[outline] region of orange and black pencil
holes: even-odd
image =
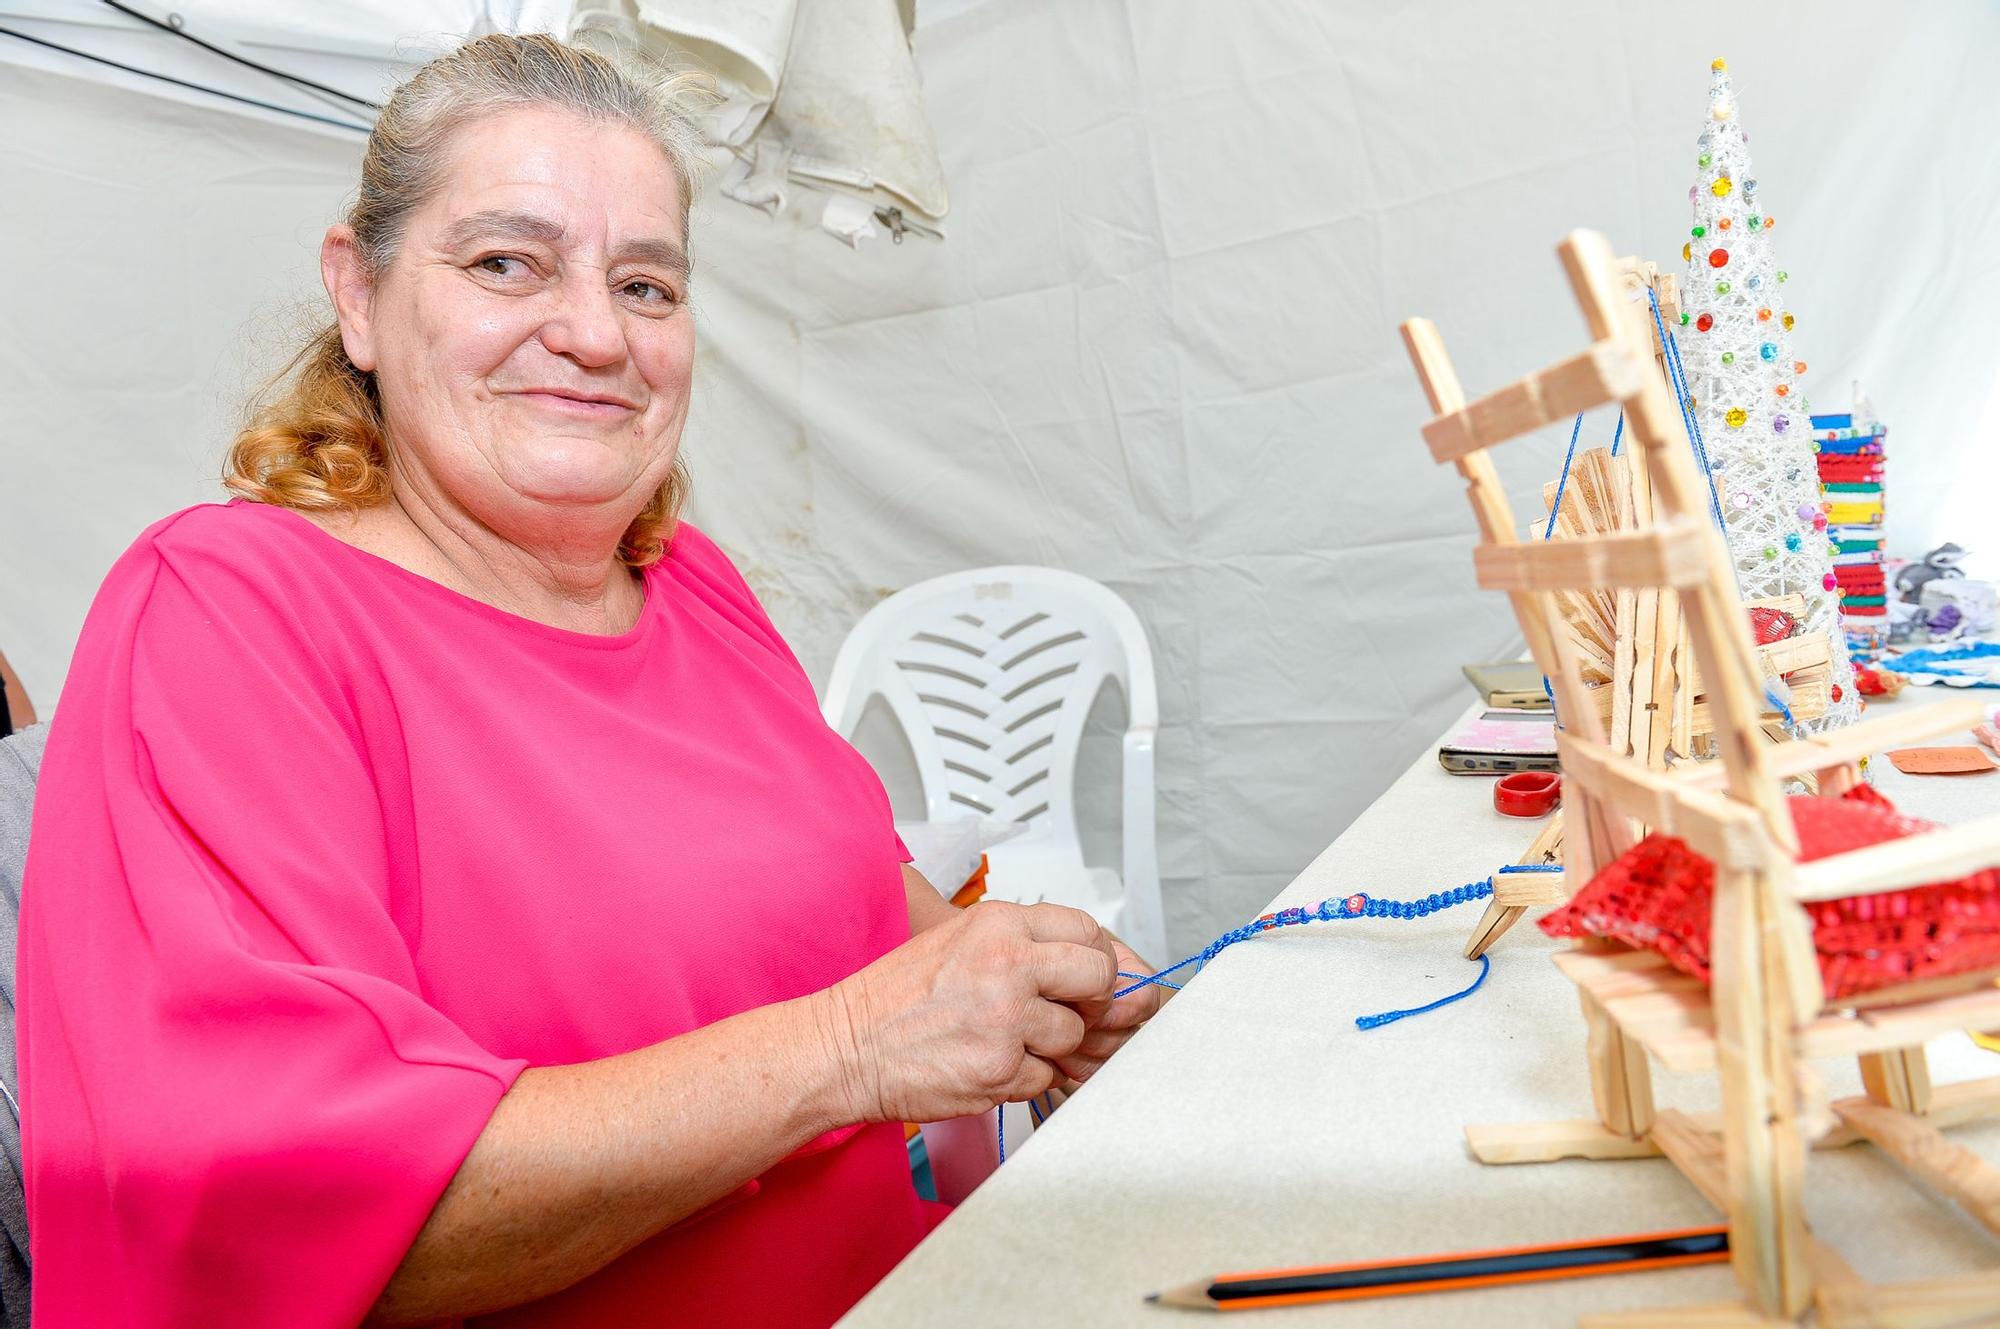
[[[1383,1261],[1228,1274],[1150,1295],[1146,1300],[1160,1305],[1204,1310],[1229,1311],[1441,1291],[1666,1268],[1725,1261],[1729,1255],[1727,1227],[1704,1227],[1607,1238]]]

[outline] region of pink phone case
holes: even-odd
[[[1554,721],[1550,717],[1503,711],[1488,711],[1481,716],[1467,721],[1452,731],[1441,745],[1442,751],[1514,756],[1554,756],[1557,752]]]

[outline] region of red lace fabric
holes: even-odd
[[[2000,871],[1988,869],[1960,879],[1902,891],[1806,904],[1828,999],[1835,999],[1894,985],[2000,965]],[[1606,866],[1568,903],[1540,921],[1550,936],[1597,936],[1656,950],[1680,970],[1703,980],[1709,979],[1713,865],[1677,838],[1654,833]],[[1865,785],[1840,798],[1794,797],[1788,801],[1806,862],[1932,829],[1934,824],[1899,813],[1888,800]]]

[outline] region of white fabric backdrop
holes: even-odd
[[[1471,588],[1469,514],[1451,475],[1427,462],[1414,429],[1424,413],[1393,328],[1410,313],[1437,319],[1473,392],[1576,349],[1584,337],[1550,251],[1563,230],[1585,224],[1663,260],[1682,244],[1709,58],[1731,59],[1819,408],[1839,408],[1856,373],[1890,422],[1891,547],[1909,553],[1948,536],[1975,547],[1974,574],[2000,575],[1984,512],[1999,476],[2000,161],[1987,127],[2000,115],[2000,12],[1977,0],[1925,5],[1771,3],[1749,8],[1528,3],[1325,4],[1314,0],[998,0],[918,29],[918,57],[953,199],[949,244],[840,248],[815,229],[713,200],[696,221],[701,375],[688,439],[701,521],[734,552],[817,678],[861,610],[897,586],[969,564],[1040,561],[1098,576],[1131,599],[1154,638],[1162,687],[1160,855],[1176,947],[1196,945],[1264,903],[1469,700],[1456,666],[1515,645],[1504,604]],[[274,360],[288,297],[313,290],[312,247],[352,182],[356,149],[333,139],[41,73],[0,68],[0,238],[13,261],[0,365],[8,408],[0,450],[0,642],[44,704],[56,693],[87,600],[112,558],[152,517],[206,496],[246,371]],[[1548,436],[1508,451],[1504,471],[1523,503],[1558,464],[1562,439]],[[1114,861],[1115,803],[1108,792],[1086,808],[1099,861]],[[1086,766],[1110,780],[1112,705]]]

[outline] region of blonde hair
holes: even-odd
[[[643,132],[668,157],[679,189],[683,225],[698,185],[699,135],[691,94],[700,84],[692,75],[648,76],[633,65],[543,35],[479,37],[428,63],[401,85],[383,108],[368,138],[357,195],[345,217],[369,272],[379,274],[394,259],[410,217],[441,188],[455,136],[472,121],[497,112],[538,106],[562,110]],[[230,446],[223,472],[224,487],[248,499],[303,510],[353,510],[387,502],[389,445],[375,376],[350,362],[336,320],[322,327],[256,397],[250,421]],[[628,566],[643,567],[661,558],[689,489],[689,476],[680,459],[626,532],[618,555]]]

